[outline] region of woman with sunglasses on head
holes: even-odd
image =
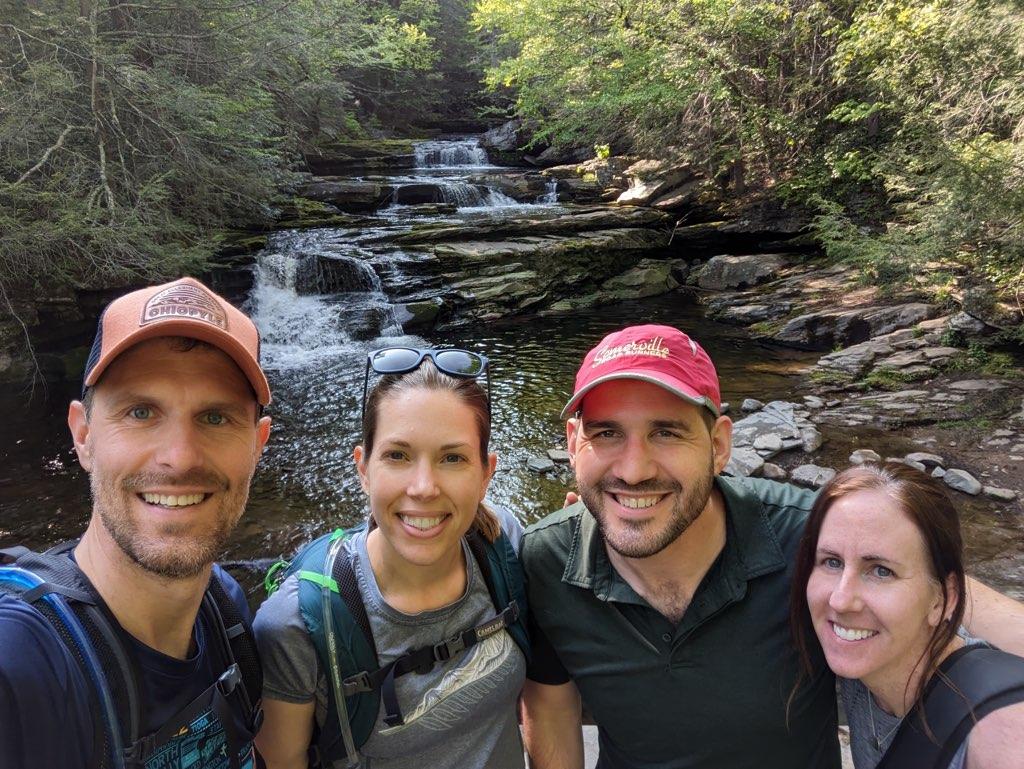
[[[839,678],[840,692],[850,727],[855,769],[1023,769],[1024,757],[1024,659],[996,650],[977,640],[963,638],[958,633],[964,613],[965,577],[958,515],[940,483],[924,473],[898,462],[850,468],[834,477],[819,493],[809,517],[798,553],[791,593],[791,624],[805,673],[812,671],[811,658],[818,653],[811,633],[815,634],[829,666]]]
[[[523,529],[511,514],[494,512],[482,502],[497,463],[488,449],[491,404],[477,377],[486,375],[486,358],[467,351],[390,348],[370,353],[366,369],[382,376],[364,396],[361,443],[353,452],[361,484],[369,500],[370,520],[363,526],[317,539],[295,557],[279,587],[259,610],[254,624],[265,670],[264,723],[256,744],[269,769],[290,769],[309,766],[417,767],[522,767],[524,762],[515,706],[526,672],[525,608],[521,573],[515,553]]]

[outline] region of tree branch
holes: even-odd
[[[82,128],[81,126],[67,125],[60,135],[55,143],[46,150],[40,160],[13,183],[12,187],[19,185],[46,164],[52,153],[61,148],[68,134],[73,130]]]

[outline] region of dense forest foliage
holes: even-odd
[[[982,272],[1013,294],[1022,286],[1024,247],[1024,13],[1018,3],[977,0],[480,0],[474,20],[513,53],[488,72],[491,86],[514,92],[519,113],[539,127],[538,135],[556,143],[610,145],[612,152],[676,157],[705,168],[710,178],[725,175],[737,194],[754,184],[811,206],[818,214],[817,231],[831,255],[856,262],[880,282],[911,278],[927,270],[937,282],[948,280],[941,267]]]
[[[225,228],[267,220],[303,149],[332,140],[428,122],[454,99],[473,100],[482,74],[474,70],[472,38],[468,35],[469,3],[462,0],[401,0],[393,3],[358,0],[162,0],[158,2],[110,0],[0,0],[0,283],[96,285],[143,276],[149,279],[197,268],[213,253]]]
[[[880,282],[911,278],[932,266],[980,272],[1012,291],[1021,285],[1024,254],[1024,11],[1017,3],[992,0],[260,0],[130,0],[0,0],[0,285],[54,280],[77,285],[182,272],[209,259],[225,229],[270,219],[304,150],[342,138],[414,134],[418,128],[440,125],[444,115],[520,117],[533,146],[596,147],[602,152],[674,159],[695,165],[736,195],[764,189],[812,208],[819,236],[832,256],[859,263]]]

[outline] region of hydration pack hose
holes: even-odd
[[[82,656],[94,690],[98,694],[105,721],[110,731],[111,742],[110,749],[110,766],[114,769],[124,769],[125,765],[118,719],[100,663],[81,623],[63,596],[56,592],[45,592],[40,595],[60,618]],[[44,581],[32,572],[15,566],[4,567],[4,577],[14,584],[27,590],[35,589],[45,585]]]
[[[338,662],[337,649],[331,605],[331,590],[326,581],[321,587],[323,619],[329,660],[329,671],[340,729],[345,748],[347,769],[354,769],[361,764],[352,734],[342,682],[342,677]],[[329,578],[333,573],[335,560],[346,537],[339,537],[331,543],[324,566],[324,574]]]

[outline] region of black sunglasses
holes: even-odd
[[[425,349],[406,347],[390,347],[369,352],[367,357],[362,400],[362,410],[365,414],[370,370],[381,375],[396,375],[411,372],[418,368],[426,357],[430,359],[438,370],[451,376],[465,378],[477,378],[483,375],[485,379],[485,390],[487,397],[488,411],[490,415],[490,396],[488,366],[488,359],[484,355],[460,349]]]

